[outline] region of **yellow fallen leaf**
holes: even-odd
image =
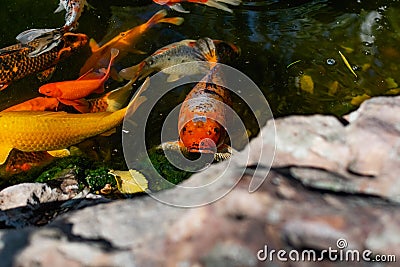
[[[123,171],[118,171],[110,170],[110,172],[109,173],[115,177],[117,183],[117,187],[120,192],[124,194],[132,194],[141,192],[145,192],[148,188],[148,182],[144,176],[144,175],[139,172],[135,170]]]
[[[341,52],[342,51],[338,51],[342,59],[346,66],[357,79],[357,75],[352,68],[350,64],[346,58]]]
[[[359,105],[364,101],[372,97],[368,96],[370,95],[364,94],[362,95],[356,96],[352,98],[351,103],[352,105],[357,106]]]
[[[385,79],[387,86],[388,89],[393,89],[398,87],[398,85],[393,78],[390,77]]]
[[[300,78],[300,88],[304,91],[308,92],[312,94],[314,93],[314,83],[311,76],[307,75],[302,75]]]
[[[396,95],[400,94],[400,88],[395,88],[391,89],[385,92],[385,94],[390,95]]]

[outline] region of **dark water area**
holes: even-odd
[[[232,7],[233,14],[201,5],[183,3],[184,8],[191,11],[188,15],[169,10],[169,16],[182,16],[185,20],[181,26],[171,26],[159,25],[147,32],[135,47],[148,53],[170,43],[184,39],[195,39],[206,36],[215,39],[219,39],[234,43],[241,48],[241,56],[230,64],[251,78],[261,89],[268,101],[275,118],[293,114],[329,114],[340,116],[356,109],[363,100],[380,95],[400,95],[399,82],[400,50],[398,45],[400,38],[400,1],[283,1],[244,1],[239,7]],[[144,22],[161,7],[149,1],[101,1],[89,0],[89,4],[94,8],[86,9],[80,18],[78,32],[84,33],[101,43],[110,39],[121,31]],[[58,1],[3,1],[0,13],[0,46],[4,47],[16,43],[15,36],[25,30],[32,28],[55,28],[64,24],[64,12],[52,13],[58,7]],[[0,105],[1,109],[39,95],[37,89],[41,84],[33,75],[10,85],[6,90],[1,92]],[[50,81],[57,81],[77,78],[80,68],[91,53],[88,47],[60,64]],[[115,65],[119,69],[136,64],[147,55],[132,55],[131,54]],[[183,93],[177,93],[162,103],[165,110],[170,109],[185,97]],[[162,116],[153,119],[155,130]],[[252,133],[256,133],[256,129],[250,129]],[[161,107],[159,114],[165,112]],[[349,66],[344,63],[347,59]]]
[[[398,94],[398,64],[400,60],[400,53],[398,47],[400,24],[398,14],[400,6],[399,1],[349,1],[345,2],[329,1],[260,1],[244,1],[240,7],[233,7],[233,14],[204,6],[189,3],[183,6],[192,12],[186,15],[171,11],[169,16],[181,16],[185,18],[184,24],[178,27],[158,26],[145,34],[137,47],[149,53],[169,43],[187,38],[194,39],[206,36],[231,42],[239,46],[242,52],[241,57],[230,64],[249,76],[264,92],[276,117],[292,114],[308,114],[319,113],[341,115],[355,109],[362,99],[378,95]],[[120,31],[143,22],[151,16],[160,7],[149,1],[93,1],[88,1],[94,8],[85,10],[80,19],[78,31],[84,33],[98,41],[109,39]],[[15,36],[22,31],[31,28],[53,28],[62,25],[64,21],[64,13],[52,13],[58,5],[57,1],[23,1],[19,0],[2,4],[1,15],[0,43],[2,47],[15,43]],[[12,85],[7,91],[2,91],[1,108],[8,106],[18,99],[30,98],[40,84],[33,76]],[[51,81],[76,78],[78,69],[90,52],[86,49],[60,65]],[[134,55],[120,63],[120,68],[135,64],[145,56]],[[344,55],[357,75],[351,73],[340,56],[339,51]]]

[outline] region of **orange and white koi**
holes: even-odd
[[[40,44],[39,40],[34,40],[25,44],[21,43],[0,49],[0,90],[4,89],[12,82],[28,76],[30,74],[46,71],[43,76],[43,78],[49,77],[55,69],[55,65],[60,61],[71,55],[79,49],[83,47],[87,44],[88,38],[85,34],[66,33],[60,37],[60,43],[50,50],[35,57],[31,57],[29,54],[37,48]]]
[[[205,64],[194,64],[189,66],[186,64],[179,66],[179,64],[196,61],[219,62],[225,61],[227,58],[231,58],[239,55],[239,48],[229,43],[218,40],[213,40],[207,37],[196,40],[184,40],[170,44],[158,50],[138,64],[128,68],[122,69],[119,73],[120,76],[125,79],[130,80],[142,79],[154,72],[162,71],[164,73],[169,75],[166,81],[174,81],[186,75],[193,75],[202,73],[210,69],[204,70]],[[172,66],[177,66],[173,68],[168,68]]]
[[[83,113],[87,113],[87,103],[82,99],[92,93],[99,93],[99,94],[104,92],[104,82],[108,79],[111,67],[115,58],[118,56],[119,51],[113,48],[111,51],[111,56],[109,64],[106,72],[101,79],[95,79],[87,77],[92,73],[85,74],[76,80],[50,83],[43,85],[39,88],[39,92],[47,96],[56,98],[57,100],[66,105],[71,105]]]
[[[226,11],[232,13],[233,11],[225,4],[236,6],[240,4],[242,0],[153,0],[153,2],[158,4],[161,5],[166,5],[170,7],[172,9],[179,12],[185,13],[189,13],[190,12],[186,10],[181,6],[180,2],[188,2],[206,5],[212,7]]]
[[[229,91],[220,85],[215,84],[216,81],[222,81],[220,75],[218,66],[215,66],[208,75],[203,78],[188,94],[181,107],[178,120],[178,124],[179,142],[168,142],[161,145],[162,148],[175,150],[178,149],[191,153],[213,153],[216,160],[224,159],[229,157],[231,153],[231,149],[227,144],[227,134],[225,128],[227,122],[226,111],[227,106],[231,106],[231,101]]]
[[[161,10],[154,14],[146,23],[132,28],[126,31],[122,32],[118,35],[100,47],[92,38],[89,42],[92,52],[92,54],[81,69],[80,74],[82,75],[92,69],[99,69],[105,67],[109,61],[110,55],[110,51],[113,47],[119,50],[121,55],[120,57],[124,57],[125,54],[129,52],[137,53],[138,51],[133,48],[133,46],[138,39],[143,33],[156,24],[161,23],[167,23],[175,25],[179,25],[183,23],[183,18],[179,17],[165,18],[167,14],[166,10]]]
[[[76,28],[78,24],[78,20],[80,17],[84,9],[85,5],[89,6],[86,0],[60,0],[60,2],[58,8],[53,12],[55,13],[59,12],[63,10],[66,10],[65,19],[65,24],[63,27],[64,31],[68,31],[72,30]]]

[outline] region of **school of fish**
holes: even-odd
[[[41,161],[48,162],[51,156],[68,156],[68,148],[91,137],[111,131],[121,123],[127,111],[134,112],[146,99],[142,94],[148,87],[146,80],[135,94],[130,103],[126,103],[132,93],[133,85],[155,72],[161,71],[168,75],[167,83],[191,74],[204,73],[204,69],[168,68],[185,62],[202,61],[212,63],[225,63],[239,56],[241,50],[231,42],[204,37],[196,40],[186,39],[162,47],[140,62],[124,68],[118,72],[114,66],[116,62],[122,61],[128,53],[144,53],[134,47],[146,32],[155,25],[161,23],[178,26],[185,20],[180,17],[167,17],[167,10],[161,9],[142,24],[121,32],[101,46],[85,34],[70,32],[78,29],[78,21],[86,6],[90,6],[86,0],[61,0],[55,13],[65,10],[65,25],[50,29],[31,29],[20,33],[16,38],[19,43],[0,49],[0,91],[8,88],[12,83],[36,73],[42,84],[38,89],[38,96],[7,108],[0,112],[0,165],[7,164],[6,170],[15,173],[28,170]],[[163,145],[177,149],[182,149],[189,153],[223,153],[217,157],[226,159],[231,153],[223,122],[227,120],[223,104],[231,105],[229,93],[225,88],[212,84],[216,79],[221,80],[218,67],[210,67],[208,75],[187,95],[179,114],[179,140]],[[58,81],[47,83],[58,64],[85,47],[90,46],[91,54],[80,69],[79,77],[74,80]],[[152,0],[156,4],[167,6],[176,11],[188,13],[182,6],[180,2],[189,2],[209,6],[229,12],[233,12],[227,5],[238,6],[242,0]],[[111,91],[106,86],[111,78],[129,80],[123,85]]]

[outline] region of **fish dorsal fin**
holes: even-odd
[[[9,147],[2,145],[4,146],[0,146],[0,165],[4,164],[6,161],[12,149],[13,148]]]

